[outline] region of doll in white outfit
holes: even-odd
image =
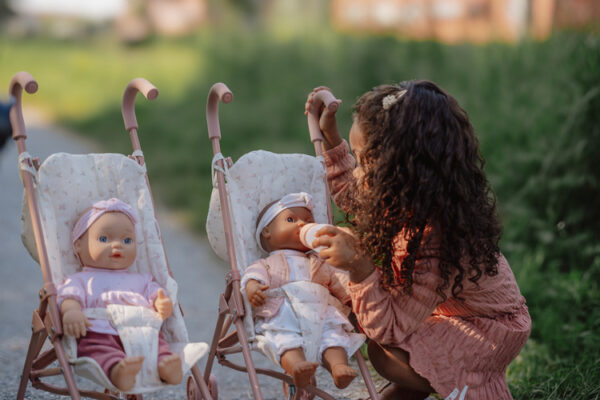
[[[270,256],[256,261],[245,270],[241,284],[254,310],[256,333],[264,336],[273,353],[279,358],[281,366],[293,379],[296,386],[303,387],[310,383],[319,362],[332,374],[335,385],[339,388],[346,388],[358,373],[348,365],[348,357],[358,349],[364,340],[363,335],[352,332],[352,326],[344,315],[333,305],[322,306],[323,314],[319,317],[323,320],[316,360],[306,360],[307,339],[303,338],[299,313],[288,296],[270,296],[270,292],[289,283],[300,282],[310,282],[324,286],[339,302],[335,301],[339,305],[349,303],[350,297],[347,291],[348,280],[345,274],[327,264],[313,251],[300,241],[300,230],[304,225],[314,222],[312,211],[314,204],[309,194],[301,192],[289,194],[265,207],[260,214],[257,222],[256,239],[259,245]]]

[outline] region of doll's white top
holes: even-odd
[[[289,266],[289,282],[304,281],[310,281],[310,267],[309,260],[306,254],[299,251],[293,250],[277,250],[270,253],[270,255],[279,253],[283,253]]]
[[[161,286],[153,278],[151,274],[130,272],[126,270],[113,270],[89,267],[83,267],[82,271],[71,275],[58,287],[58,297],[59,307],[65,299],[73,299],[78,301],[83,309],[90,308],[105,308],[110,304],[141,306],[154,310],[153,304]],[[90,319],[91,326],[87,330],[99,333],[118,335],[117,331],[110,325],[109,321],[100,319]]]

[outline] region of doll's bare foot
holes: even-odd
[[[183,375],[182,370],[181,361],[180,357],[176,354],[172,354],[162,358],[158,364],[158,371],[160,379],[166,383],[175,385],[180,383]]]
[[[331,371],[332,376],[335,384],[337,388],[342,389],[346,388],[353,380],[358,374],[354,369],[345,364],[339,364],[332,366]]]
[[[303,387],[308,385],[318,366],[318,364],[307,361],[303,361],[296,364],[292,369],[291,373],[294,383],[298,387]]]
[[[136,376],[141,369],[144,360],[144,356],[135,356],[133,357],[128,357],[121,359],[118,363],[114,365],[110,371],[110,380],[118,389],[125,392],[133,388],[136,380]]]

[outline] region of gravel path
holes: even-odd
[[[21,201],[23,189],[17,171],[17,153],[15,145],[9,145],[0,154],[0,250],[1,254],[0,275],[0,320],[4,323],[0,323],[0,399],[14,399],[31,334],[30,328],[32,311],[38,306],[37,293],[43,282],[39,267],[26,251],[20,240],[20,221]],[[224,277],[228,269],[227,264],[216,257],[205,239],[189,232],[176,223],[167,210],[159,205],[157,211],[167,253],[173,274],[179,285],[180,301],[191,341],[210,342],[216,321],[218,297],[224,287]],[[93,144],[60,129],[45,127],[28,128],[27,148],[31,155],[43,159],[54,152],[84,153],[99,151]],[[252,398],[247,375],[221,366],[216,363],[213,372],[217,379],[220,399],[231,400]],[[317,379],[321,388],[333,393],[340,399],[354,399],[367,396],[362,380],[357,378],[350,387],[342,391],[336,390],[327,372],[319,368]],[[265,399],[283,399],[280,380],[260,376],[259,381]],[[185,379],[182,384],[144,396],[144,399],[185,399]],[[26,399],[54,399],[65,398],[34,389],[29,384]],[[273,368],[272,364],[255,351],[252,356],[257,366],[264,368]],[[78,377],[78,383],[81,387],[94,388],[92,384]],[[56,377],[47,381],[58,385],[62,385],[62,378]],[[207,359],[202,359],[200,365],[202,369]],[[232,359],[240,361],[239,356]]]

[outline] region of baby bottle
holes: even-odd
[[[303,226],[300,231],[299,236],[300,234],[300,240],[302,244],[309,248],[312,248],[312,243],[316,238],[315,234],[323,228],[329,226],[333,226],[329,224],[310,223]],[[325,246],[319,246],[313,249],[317,253],[322,250],[328,248]]]

